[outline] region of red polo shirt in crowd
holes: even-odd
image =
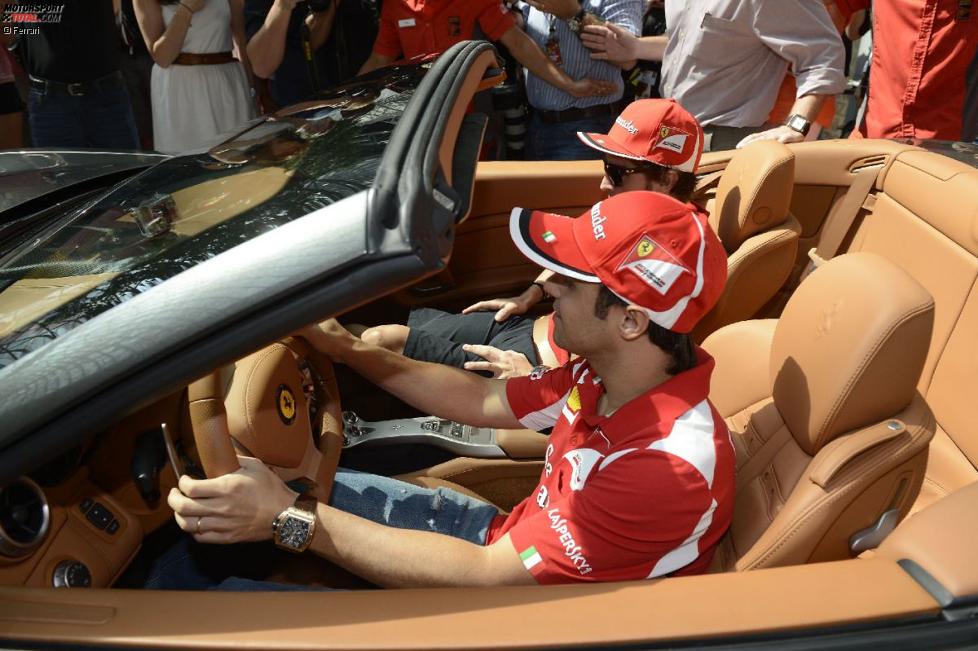
[[[897,137],[952,140],[972,140],[978,137],[978,79],[968,79],[969,67],[978,65],[978,6],[967,0],[887,0],[873,3],[874,23],[873,55],[870,78],[868,107],[864,123],[860,128],[861,135],[874,138]],[[852,10],[868,8],[869,0],[836,0],[838,4]]]
[[[476,22],[489,40],[496,41],[507,31],[515,25],[515,19],[499,0],[387,0],[382,7],[379,32],[373,50],[379,54],[397,59],[411,59],[423,55],[440,54],[458,42],[473,38]]]
[[[506,388],[509,405],[522,424],[535,431],[553,427],[539,486],[507,516],[498,516],[491,525],[487,545],[508,533],[523,563],[539,583],[630,580],[706,571],[717,544],[731,522],[734,499],[734,451],[726,425],[707,399],[714,362],[706,353],[698,350],[698,364],[625,404],[609,417],[599,415],[598,403],[605,389],[583,358],[552,370],[536,369],[530,376],[510,379]]]

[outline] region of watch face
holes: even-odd
[[[285,518],[280,530],[280,544],[291,548],[298,549],[304,546],[310,535],[311,523],[305,520],[290,515]]]
[[[810,127],[810,123],[804,118],[798,115],[793,115],[788,121],[787,125],[794,130],[807,135],[807,133]]]

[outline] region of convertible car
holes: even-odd
[[[170,158],[136,157],[78,165],[67,155],[24,152],[15,178],[49,178],[61,167],[88,169],[26,195],[0,188],[0,638],[7,648],[142,648],[416,649],[732,647],[826,648],[952,648],[978,639],[978,483],[978,431],[970,410],[978,386],[978,150],[968,145],[861,140],[759,145],[704,156],[697,192],[729,254],[729,284],[720,302],[694,335],[717,360],[711,397],[729,425],[738,454],[735,518],[706,575],[620,583],[466,589],[380,590],[309,556],[270,569],[266,578],[356,589],[310,593],[165,592],[134,589],[142,556],[176,532],[164,498],[175,482],[161,432],[170,432],[176,457],[191,471],[216,476],[236,468],[235,449],[258,456],[288,480],[310,480],[325,498],[338,464],[393,475],[428,486],[451,486],[508,510],[531,491],[541,472],[547,436],[533,431],[496,431],[416,413],[384,395],[292,334],[324,317],[369,324],[399,321],[413,305],[457,309],[477,299],[520,292],[537,272],[508,238],[508,215],[514,205],[577,215],[600,198],[601,162],[477,162],[487,119],[471,109],[473,97],[503,80],[491,45],[466,41],[425,67],[390,68],[262,120],[206,153]]]

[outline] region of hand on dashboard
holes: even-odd
[[[192,535],[197,542],[222,544],[268,540],[272,538],[272,523],[279,514],[293,504],[297,495],[275,473],[257,458],[238,456],[240,467],[237,471],[212,479],[195,480],[185,475],[180,477],[178,487],[171,489],[167,501],[174,512],[176,522],[182,530]]]

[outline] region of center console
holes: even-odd
[[[344,429],[344,449],[360,446],[418,444],[426,444],[446,449],[460,456],[475,458],[504,458],[508,456],[498,443],[496,429],[477,427],[431,416],[370,422],[363,420],[353,412],[347,411],[343,413]]]

